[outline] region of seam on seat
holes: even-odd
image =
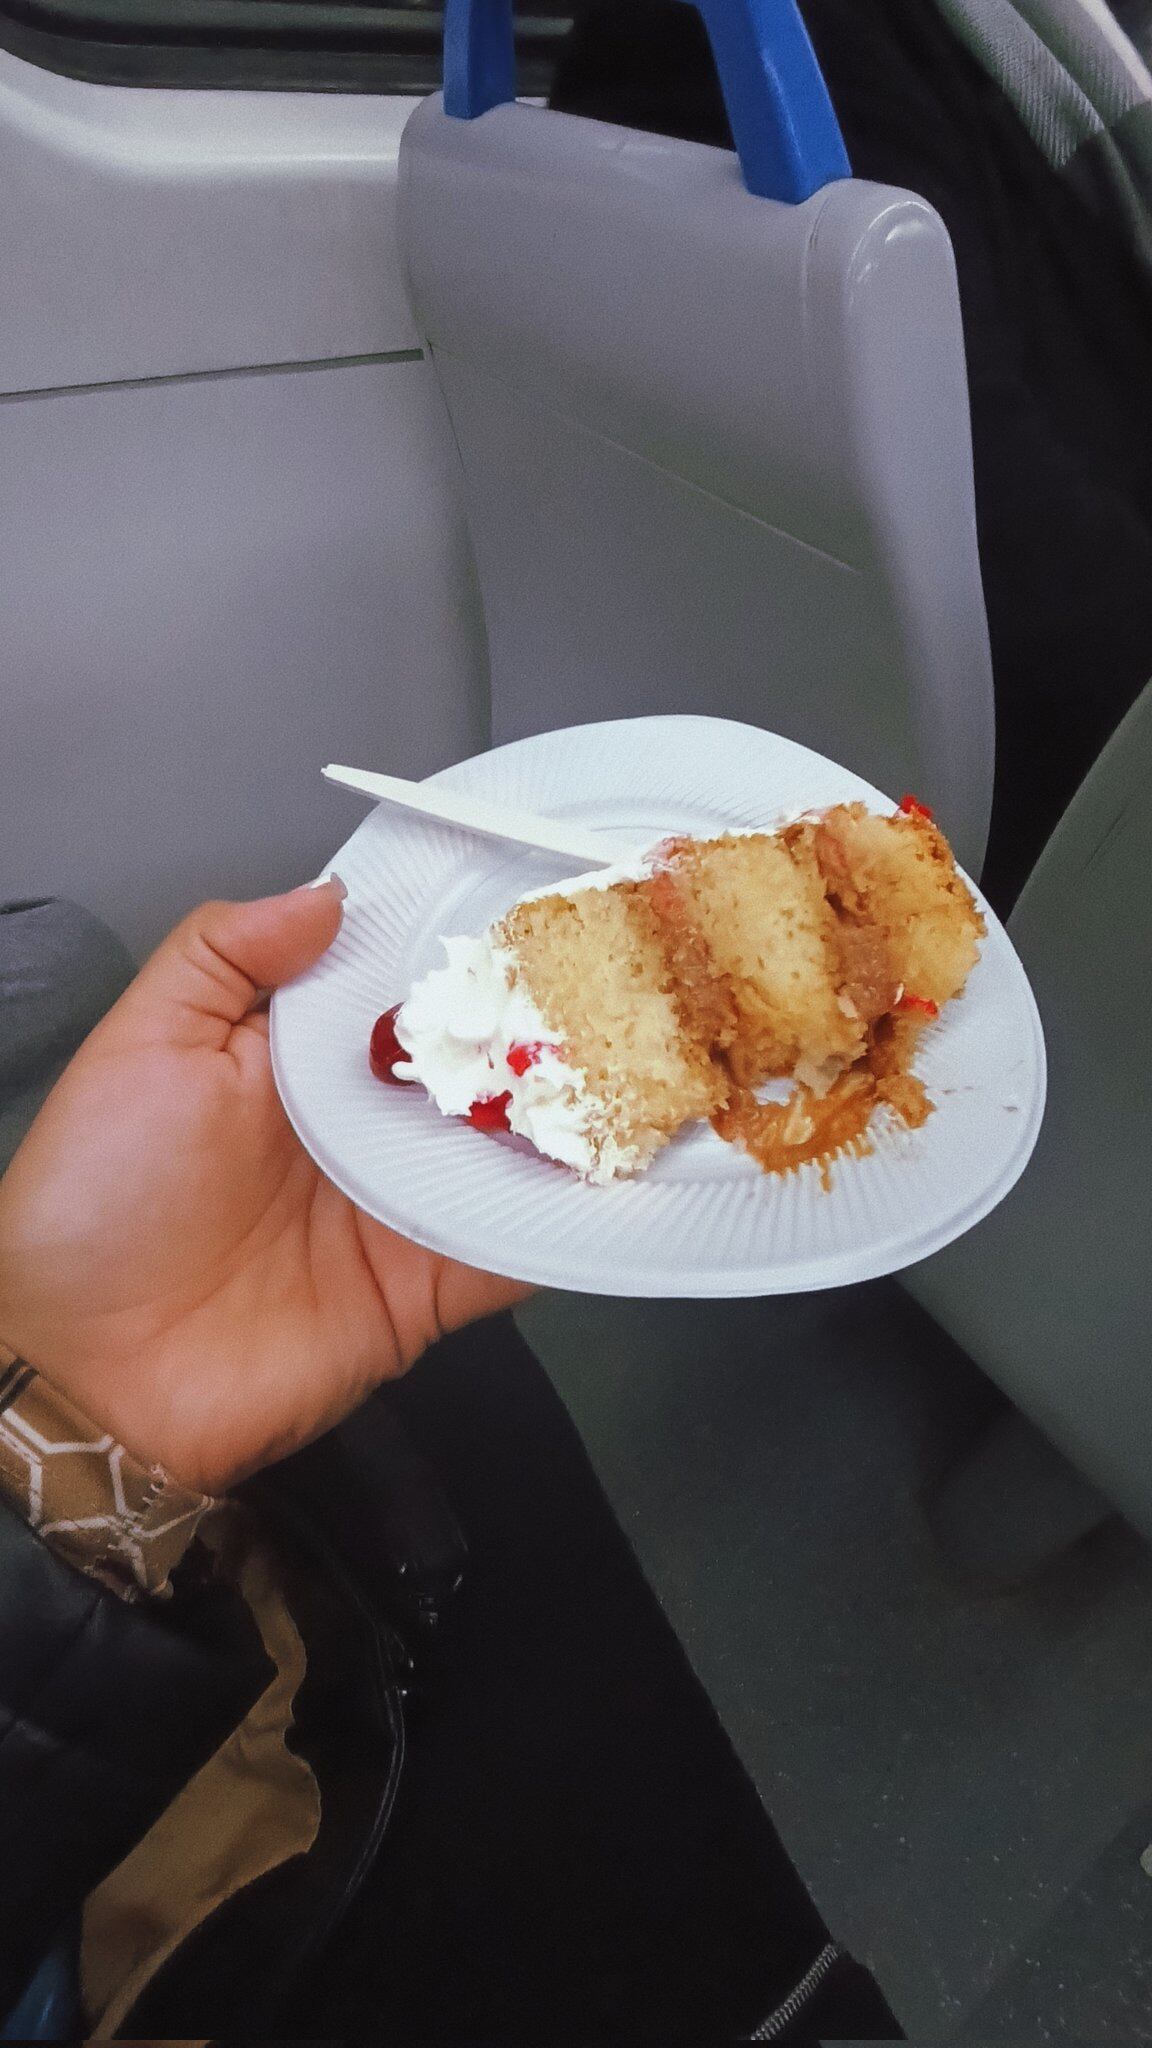
[[[433,365],[438,357],[492,383],[498,389],[519,401],[535,404],[548,415],[588,438],[615,450],[653,473],[681,486],[708,502],[722,507],[756,527],[850,575],[861,576],[866,572],[863,566],[845,560],[811,542],[802,539],[718,492],[703,485],[630,446],[616,437],[577,418],[529,388],[510,381],[447,348],[430,343]]]

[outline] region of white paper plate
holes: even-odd
[[[368,1069],[368,1043],[374,1019],[441,958],[440,935],[479,932],[526,890],[563,877],[566,863],[383,807],[372,812],[332,861],[349,890],[341,933],[327,955],[272,1001],[272,1050],[277,1083],[294,1128],[322,1169],[366,1212],[433,1250],[526,1281],[587,1292],[654,1297],[723,1297],[795,1292],[860,1281],[905,1268],[958,1237],[990,1211],[1014,1185],[1033,1149],[1043,1113],[1046,1064],[1040,1020],[1024,972],[1000,923],[981,900],[989,931],[966,991],[925,1035],[916,1067],[937,1107],[920,1131],[875,1119],[872,1156],[834,1162],[830,1193],[813,1165],[786,1177],[770,1176],[704,1126],[686,1132],[636,1181],[593,1189],[516,1138],[489,1135],[441,1116],[421,1090],[380,1084]],[[770,826],[795,809],[860,799],[887,812],[894,802],[834,763],[778,736],[720,719],[668,716],[594,724],[523,740],[449,769],[431,781],[603,830],[608,847],[651,843],[670,832],[715,834],[731,827]]]

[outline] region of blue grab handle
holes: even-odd
[[[695,0],[708,32],[746,186],[755,195],[798,204],[830,181],[852,175],[833,105],[795,0]],[[445,0],[443,104],[447,114],[468,120],[515,98],[515,57],[511,0]]]

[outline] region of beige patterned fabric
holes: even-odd
[[[102,1432],[32,1368],[18,1360],[0,1371],[0,1495],[57,1554],[81,1571],[96,1578],[126,1600],[170,1593],[170,1574],[190,1544],[205,1514],[218,1503],[179,1485],[160,1467],[145,1468],[107,1432]]]

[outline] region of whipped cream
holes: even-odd
[[[409,1057],[393,1067],[398,1079],[421,1082],[445,1116],[465,1116],[475,1101],[508,1093],[506,1112],[510,1130],[529,1139],[538,1150],[598,1184],[635,1169],[642,1159],[618,1143],[607,1126],[605,1106],[588,1089],[584,1072],[568,1062],[560,1036],[549,1028],[519,975],[515,954],[482,936],[442,938],[447,964],[415,982],[395,1020],[396,1039]],[[536,1057],[521,1075],[508,1065],[508,1054],[514,1046],[534,1048]]]
[[[570,898],[582,893],[607,890],[621,882],[646,880],[652,873],[656,855],[656,847],[612,865],[582,873],[566,881],[551,884],[526,893],[517,900],[521,903],[530,903],[552,897]]]

